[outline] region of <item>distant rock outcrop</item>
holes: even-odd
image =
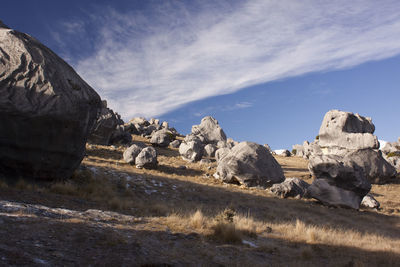
[[[123,124],[118,114],[115,114],[113,110],[103,106],[90,135],[88,139],[88,143],[103,145],[111,145],[111,138],[115,131],[118,125]]]
[[[0,173],[9,176],[25,177],[39,179],[61,179],[69,177],[79,165],[84,156],[86,141],[102,105],[101,100],[97,93],[64,61],[48,48],[29,35],[10,29],[0,22]]]
[[[218,121],[210,116],[209,116],[202,118],[200,125],[196,125],[192,126],[192,129],[191,133],[197,136],[202,135],[200,136],[204,137],[204,141],[203,142],[207,144],[212,143],[218,144],[218,141],[226,141],[227,139],[225,134],[221,127],[219,125]]]
[[[282,182],[285,178],[281,167],[268,150],[264,146],[251,142],[241,142],[230,150],[228,154],[218,161],[217,171],[214,175],[214,177],[224,182],[231,183],[235,183],[251,187],[257,186],[266,187],[270,186],[273,184]]]

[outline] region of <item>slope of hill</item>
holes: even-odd
[[[381,210],[352,210],[322,206],[314,200],[277,198],[267,190],[246,188],[222,183],[212,178],[217,164],[189,163],[181,159],[177,149],[157,147],[159,166],[155,169],[138,169],[122,161],[123,147],[87,145],[87,154],[79,169],[69,181],[35,183],[21,180],[16,182],[2,182],[0,186],[0,265],[18,266],[23,265],[51,266],[55,265],[170,266],[281,266],[313,265],[324,266],[356,266],[397,265],[400,259],[400,184],[398,179],[389,184],[373,186],[371,192],[381,204]],[[301,158],[275,156],[284,170],[286,177],[299,177],[310,183],[307,161]],[[134,140],[149,144],[147,139],[133,135]]]

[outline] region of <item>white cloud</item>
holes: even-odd
[[[198,12],[178,1],[171,2],[152,8],[150,13],[143,14],[138,11],[120,13],[112,9],[91,17],[96,23],[96,28],[90,30],[98,31],[99,39],[91,56],[78,60],[75,66],[78,72],[109,102],[110,106],[127,118],[137,115],[156,116],[169,111],[189,102],[212,96],[234,92],[244,87],[315,71],[323,71],[347,68],[367,61],[383,59],[400,53],[400,6],[397,1],[279,1],[247,0],[234,5],[208,3],[201,6]],[[76,27],[82,32],[83,24],[68,24],[67,30]],[[239,103],[237,107],[248,107]]]

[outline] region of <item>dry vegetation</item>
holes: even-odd
[[[138,169],[122,161],[123,147],[112,147],[87,145],[87,154],[80,168],[70,180],[50,183],[35,183],[21,180],[13,184],[0,180],[0,194],[2,200],[35,204],[77,211],[92,209],[116,212],[130,217],[111,216],[108,220],[75,216],[54,219],[44,218],[25,211],[17,211],[8,214],[0,213],[0,223],[7,226],[7,230],[0,230],[3,247],[0,247],[0,265],[42,265],[35,258],[43,260],[51,265],[118,265],[135,266],[161,264],[169,264],[173,266],[281,266],[302,266],[306,265],[329,266],[396,266],[400,260],[400,184],[398,179],[387,185],[373,185],[372,193],[381,204],[382,210],[353,210],[325,207],[313,200],[281,199],[274,197],[268,190],[250,189],[221,183],[211,178],[217,164],[187,163],[180,158],[176,149],[166,148],[157,148],[159,165],[156,169]],[[275,157],[284,169],[286,177],[300,177],[311,183],[306,159],[286,157]],[[148,142],[143,138],[134,136],[135,141]],[[35,241],[41,244],[38,248]]]

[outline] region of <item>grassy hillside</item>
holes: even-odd
[[[354,210],[326,207],[313,200],[277,198],[267,190],[246,188],[235,185],[224,184],[212,178],[217,164],[188,163],[181,159],[176,148],[157,148],[159,165],[156,170],[138,169],[122,161],[123,147],[114,147],[87,145],[87,154],[80,168],[70,180],[62,182],[36,183],[22,180],[12,183],[2,181],[0,185],[0,265],[58,265],[169,266],[300,266],[308,265],[327,266],[396,266],[400,261],[400,178],[387,185],[373,185],[372,193],[381,204],[382,210]],[[300,177],[311,184],[306,160],[301,158],[276,156],[287,177]],[[148,143],[147,139],[134,135],[134,140]]]

